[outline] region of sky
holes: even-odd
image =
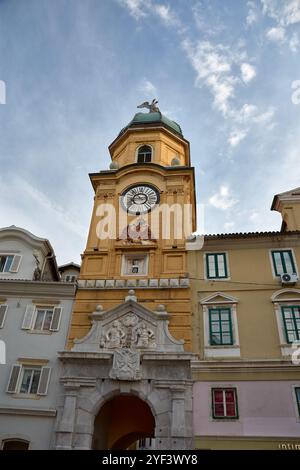
[[[109,168],[110,159],[108,146],[137,111],[136,105],[157,98],[161,112],[179,123],[186,139],[190,141],[192,164],[195,168],[198,203],[203,205],[204,233],[216,233],[279,230],[281,223],[280,213],[270,211],[273,195],[300,186],[300,0],[17,0],[0,0],[0,226],[17,225],[51,241],[59,264],[80,261],[80,254],[84,251],[93,203],[93,193],[88,174]]]

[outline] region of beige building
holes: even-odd
[[[299,280],[300,258],[300,188],[274,196],[272,209],[281,212],[283,221],[281,231],[273,232],[206,235],[202,249],[189,252],[188,263],[193,295],[193,351],[199,355],[199,359],[193,363],[194,393],[193,415],[194,419],[194,432],[196,447],[213,449],[222,448],[278,448],[289,443],[300,444],[300,369],[297,357],[297,350],[300,346],[300,285]]]

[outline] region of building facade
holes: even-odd
[[[189,251],[189,263],[193,295],[194,349],[199,358],[193,365],[194,388],[193,393],[194,432],[196,448],[211,449],[277,449],[288,444],[299,444],[300,430],[300,370],[297,350],[300,345],[300,286],[299,279],[300,257],[300,188],[275,196],[271,209],[281,211],[283,223],[280,232],[273,232],[213,235],[205,235],[202,250]]]
[[[138,113],[109,146],[112,161],[109,169],[89,174],[95,195],[88,237],[81,266],[71,263],[58,267],[50,243],[14,226],[0,230],[0,336],[6,346],[6,365],[0,365],[0,441],[3,448],[100,449],[277,449],[285,445],[299,445],[300,427],[300,188],[275,196],[271,208],[281,213],[283,223],[279,232],[239,233],[194,237],[196,216],[194,170],[191,165],[189,144],[178,124],[162,115],[156,105],[149,105],[150,113]]]
[[[75,292],[75,283],[61,282],[53,250],[48,240],[39,238],[23,229],[14,226],[0,229],[0,337],[2,348],[2,360],[0,364],[0,449],[46,449],[53,448],[54,427],[56,418],[56,409],[61,365],[57,357],[57,352],[64,349],[69,327],[71,313]]]
[[[148,113],[137,113],[109,147],[112,160],[110,168],[90,175],[95,194],[94,205],[86,248],[83,255],[67,350],[59,354],[63,367],[61,399],[57,423],[56,449],[119,449],[138,446],[138,439],[155,439],[156,449],[188,449],[193,447],[192,410],[191,343],[192,339],[191,294],[187,268],[187,255],[184,232],[172,229],[182,227],[184,222],[171,216],[170,234],[166,222],[168,209],[174,205],[183,212],[185,206],[189,207],[188,221],[192,232],[196,228],[195,209],[194,171],[190,164],[189,143],[184,139],[180,126],[155,110]],[[116,219],[116,226],[110,225]]]

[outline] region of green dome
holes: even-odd
[[[129,127],[133,127],[142,124],[161,123],[170,130],[181,136],[183,136],[181,128],[179,124],[163,115],[159,112],[154,112],[144,113],[140,112],[135,115],[130,123],[125,127],[121,130],[120,134],[124,133]]]

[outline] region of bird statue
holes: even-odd
[[[144,102],[138,106],[136,107],[139,108],[147,108],[149,111],[149,113],[154,112],[159,112],[160,114],[160,111],[157,105],[158,101],[159,100],[153,99],[151,103],[147,102],[149,101]]]

